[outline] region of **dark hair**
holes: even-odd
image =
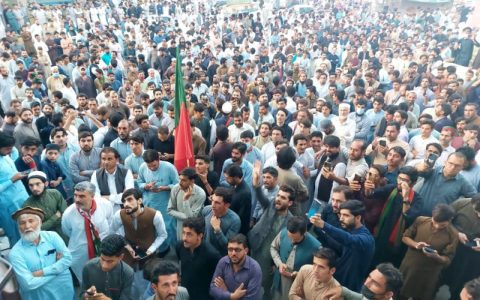
[[[101,247],[100,245],[101,253],[104,255],[110,257],[114,256],[118,257],[121,255],[126,244],[126,242],[123,236],[116,234],[111,234],[107,236],[101,241]]]
[[[197,173],[195,169],[193,168],[188,168],[188,167],[184,169],[179,173],[180,176],[184,176],[188,178],[189,180],[193,180],[197,177]]]
[[[233,193],[232,189],[225,187],[217,187],[214,191],[214,195],[218,196],[223,198],[223,202],[227,204],[230,204],[232,200],[232,197]]]
[[[446,222],[452,220],[455,215],[455,211],[454,210],[450,205],[446,204],[439,204],[434,207],[434,208],[432,212],[432,219],[437,222]]]
[[[137,200],[142,198],[142,194],[138,189],[134,188],[131,188],[124,191],[121,198],[121,202],[124,203],[129,196],[133,196]]]
[[[278,172],[276,168],[270,166],[265,168],[264,168],[262,172],[262,174],[267,174],[267,173],[273,176],[274,177],[278,177]]]
[[[392,151],[393,151],[400,155],[402,159],[404,159],[406,155],[406,151],[401,147],[400,146],[396,146],[391,148],[390,147],[389,152]]]
[[[236,243],[241,244],[246,248],[248,248],[248,245],[246,236],[243,234],[240,233],[233,236],[228,240],[228,244],[232,243]]]
[[[237,150],[243,155],[245,155],[246,151],[247,151],[247,147],[245,143],[241,142],[237,142],[233,144],[232,149],[236,149]]]
[[[136,124],[139,125],[145,120],[148,120],[148,115],[142,114],[135,116],[135,120],[134,118]]]
[[[288,146],[281,149],[280,150],[277,154],[277,159],[278,167],[282,169],[287,170],[291,168],[295,162],[296,160],[296,156],[295,151],[290,147]]]
[[[336,148],[340,147],[340,138],[336,136],[332,135],[329,135],[325,137],[323,141],[325,145],[327,145],[332,147],[336,147]]]
[[[305,217],[301,216],[295,216],[291,218],[290,218],[287,223],[287,231],[291,233],[299,233],[302,235],[304,235],[307,229],[307,223]]]
[[[399,123],[395,121],[390,121],[392,122],[387,123],[387,127],[392,126],[394,126],[395,127],[397,131],[399,131],[401,126],[400,125]]]
[[[225,169],[224,173],[227,175],[231,177],[241,178],[244,176],[243,171],[240,166],[233,164],[232,164]]]
[[[109,119],[110,125],[114,128],[118,127],[118,125],[122,120],[126,119],[126,115],[120,112],[115,112],[117,113],[110,114]]]
[[[347,200],[355,198],[354,197],[354,193],[350,188],[349,186],[345,185],[338,185],[332,189],[332,194],[335,193],[342,193],[345,197]]]
[[[293,142],[295,146],[297,145],[298,141],[303,140],[308,141],[307,137],[303,134],[295,134],[293,138]]]
[[[426,149],[427,149],[431,146],[435,147],[439,152],[441,154],[443,150],[442,146],[438,143],[433,142],[431,143],[430,143],[426,145]]]
[[[390,263],[382,263],[378,265],[377,264],[376,270],[378,270],[384,277],[385,278],[386,290],[392,292],[395,296],[399,295],[400,289],[402,288],[403,284],[403,276],[401,272]]]
[[[250,130],[245,130],[247,131],[243,131],[240,135],[240,138],[246,138],[253,139],[254,137],[254,135],[252,131]]]
[[[218,139],[218,140],[222,141],[226,141],[228,137],[229,132],[227,127],[223,125],[222,125],[216,128],[216,135]]]
[[[120,154],[119,153],[115,148],[111,147],[106,147],[102,149],[100,153],[100,158],[103,153],[113,153],[115,158],[118,159],[120,158]]]
[[[338,258],[336,254],[332,249],[323,247],[317,251],[313,253],[313,256],[327,261],[328,263],[329,268],[335,268],[337,264],[337,258]]]
[[[91,139],[93,140],[94,139],[93,134],[91,131],[83,131],[79,133],[78,137],[78,141],[81,141],[79,140],[89,137],[93,138]]]
[[[347,200],[347,201],[341,204],[340,206],[340,210],[342,209],[346,209],[350,211],[352,215],[356,217],[356,216],[363,215],[363,214],[365,211],[365,207],[363,203],[361,201],[357,200]]]
[[[178,275],[180,271],[179,272],[179,267],[174,263],[170,261],[166,260],[160,260],[153,270],[151,274],[152,274],[151,279],[151,283],[156,284],[158,284],[158,277],[161,276],[171,275],[176,274]]]
[[[284,192],[289,193],[289,198],[288,196],[289,201],[290,201],[294,202],[295,200],[296,194],[294,189],[290,185],[284,184],[279,187],[279,191],[283,191]]]
[[[315,138],[313,137],[318,137],[323,140],[323,133],[320,131],[313,131],[310,135],[310,139]]]
[[[147,164],[152,162],[160,160],[159,159],[159,154],[156,150],[150,149],[146,149],[142,156],[145,163],[147,163]]]
[[[198,234],[204,234],[205,232],[205,221],[203,217],[192,217],[185,219],[183,222],[183,228],[189,228],[196,232]]]
[[[469,295],[470,297],[471,295],[472,300],[479,300],[480,298],[480,277],[469,281],[466,283],[465,283],[464,287]]]
[[[66,130],[62,127],[55,127],[55,129],[54,127],[50,133],[50,136],[53,140],[53,138],[58,132],[62,132],[64,137],[65,136],[68,134]]]
[[[399,169],[399,173],[409,176],[412,186],[417,180],[418,178],[418,172],[416,169],[416,168],[409,166],[404,166]]]
[[[196,155],[195,158],[195,160],[199,159],[204,161],[205,163],[209,164],[211,161],[209,156],[207,155],[203,155],[199,154],[201,155]]]
[[[0,140],[3,148],[4,147],[11,147],[15,145],[15,139],[13,136],[2,131],[0,131]]]
[[[35,138],[26,138],[21,144],[22,147],[24,147],[39,146],[41,143],[41,141]]]

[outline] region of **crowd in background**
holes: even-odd
[[[23,299],[64,299],[99,297],[118,299],[255,299],[434,299],[439,287],[447,284],[452,299],[479,299],[479,270],[473,265],[480,260],[480,108],[480,30],[467,23],[473,10],[465,5],[407,10],[357,1],[318,1],[282,9],[278,1],[261,3],[259,7],[243,13],[227,13],[229,5],[197,1],[108,1],[81,1],[66,5],[43,6],[33,3],[24,6],[0,4],[0,223],[12,246],[9,256]],[[180,62],[190,117],[195,165],[177,171],[175,165],[175,116],[176,64]]]

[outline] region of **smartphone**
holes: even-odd
[[[30,169],[20,172],[22,175],[27,175],[33,171],[32,169]]]
[[[433,153],[432,153],[426,158],[425,163],[431,168],[433,168],[439,156],[437,154]]]
[[[327,161],[325,161],[323,165],[323,168],[325,168],[329,170],[331,170],[332,166],[331,162]]]
[[[436,253],[437,251],[432,248],[428,247],[424,247],[423,250],[428,253]]]
[[[384,140],[380,140],[379,143],[380,146],[385,147],[387,146],[386,141]]]
[[[362,177],[360,175],[356,174],[355,173],[353,180],[354,181],[361,183],[360,182],[362,181]]]
[[[465,242],[465,246],[470,247],[480,247],[480,239],[475,240],[471,241],[470,241],[466,243]]]

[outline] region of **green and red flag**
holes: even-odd
[[[176,54],[175,83],[175,98],[174,102],[175,120],[175,141],[174,164],[178,172],[187,167],[194,167],[194,157],[191,126],[188,109],[188,105],[186,100],[183,77],[181,66],[181,58],[178,47],[177,45]]]

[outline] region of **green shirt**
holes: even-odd
[[[45,231],[55,231],[63,237],[63,233],[61,229],[61,217],[57,216],[57,211],[62,214],[66,210],[67,206],[66,202],[60,192],[54,189],[46,189],[42,195],[38,197],[32,195],[24,202],[23,207],[30,206],[36,208],[42,209],[45,213],[45,217],[42,223],[41,229]]]

